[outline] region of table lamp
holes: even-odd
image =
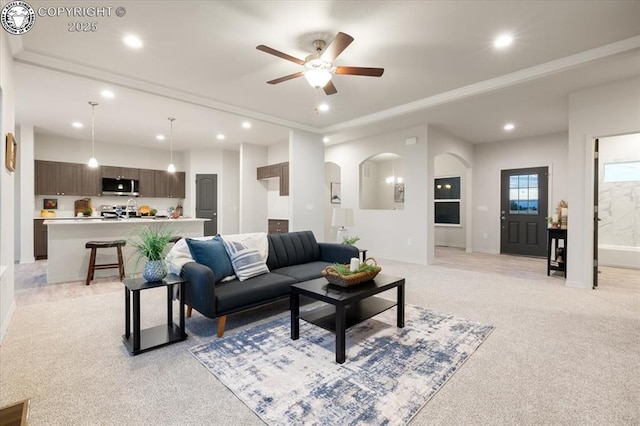
[[[344,238],[348,238],[348,230],[344,227],[353,226],[354,224],[353,209],[349,208],[337,208],[337,207],[333,209],[332,222],[332,227],[339,227],[337,234],[337,242],[342,243]]]

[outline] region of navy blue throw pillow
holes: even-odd
[[[233,267],[227,252],[225,248],[223,239],[217,234],[212,240],[196,240],[187,238],[186,241],[192,256],[196,262],[207,266],[213,270],[216,283],[229,276],[234,275]]]

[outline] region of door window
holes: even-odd
[[[509,178],[509,214],[538,215],[538,199],[539,197],[538,188],[539,174],[526,174],[522,175],[511,175]]]

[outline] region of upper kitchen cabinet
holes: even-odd
[[[81,184],[81,195],[86,196],[101,196],[102,186],[102,172],[100,167],[94,168],[89,167],[83,164],[82,169],[81,177],[82,175]]]
[[[140,197],[156,197],[155,190],[155,175],[156,171],[148,169],[139,169],[139,191]]]
[[[35,160],[35,189],[36,195],[82,195],[82,164],[56,162]]]
[[[257,169],[257,180],[264,180],[272,178],[279,178],[280,194],[282,196],[289,196],[289,162],[275,164],[259,167]]]
[[[132,179],[139,180],[139,169],[135,168],[131,168],[110,166],[102,166],[102,177],[106,178],[123,179]]]
[[[157,170],[155,172],[155,197],[172,198],[185,198],[185,172],[178,172],[170,173],[165,171]]]

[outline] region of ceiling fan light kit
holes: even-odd
[[[352,66],[338,67],[334,66],[333,62],[354,39],[346,33],[339,32],[333,40],[327,45],[324,40],[315,40],[313,43],[316,52],[307,56],[304,61],[264,45],[260,45],[256,47],[257,49],[297,64],[303,66],[304,70],[299,72],[268,81],[267,84],[276,84],[303,76],[313,88],[317,89],[322,88],[327,95],[336,94],[337,90],[331,80],[334,74],[380,77],[383,73],[384,69],[378,68],[350,67]]]

